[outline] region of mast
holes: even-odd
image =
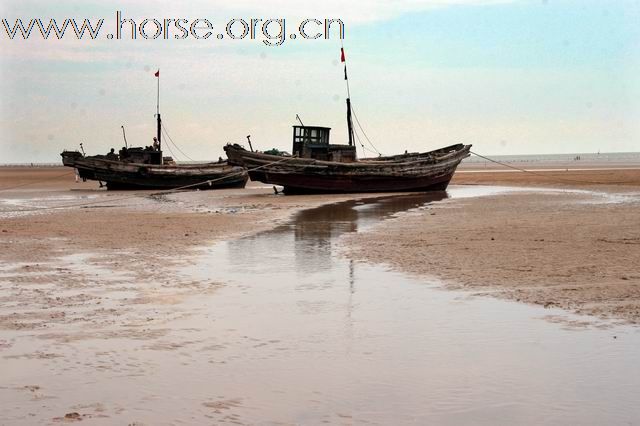
[[[159,113],[157,115],[157,134],[158,146],[158,150],[161,151],[161,117]]]
[[[346,82],[347,94],[346,104],[347,106],[347,118],[348,134],[348,138],[349,146],[354,146],[354,134],[352,122],[351,104],[350,97],[350,91],[348,78],[347,71],[346,59],[343,45],[341,39],[341,60],[344,64],[344,77]]]
[[[158,151],[162,151],[161,140],[161,116],[159,112],[160,85],[160,75],[159,68],[155,75],[157,78],[157,115],[156,113],[157,121],[157,135],[158,147]],[[162,157],[161,160],[160,164],[162,164]]]
[[[347,120],[348,130],[349,142],[349,146],[353,146],[353,129],[351,111],[351,105],[350,98],[346,98],[347,110]]]

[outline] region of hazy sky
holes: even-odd
[[[0,0],[0,16],[12,24],[16,18],[105,18],[102,35],[114,31],[116,10],[139,22],[146,18],[208,18],[217,30],[232,18],[287,18],[287,34],[303,18],[342,18],[346,28],[345,46],[354,108],[371,141],[385,154],[429,150],[457,142],[472,143],[476,152],[492,154],[640,151],[640,0],[508,0],[284,1],[195,1],[188,4],[137,0],[124,3],[99,1],[15,2]],[[291,128],[298,113],[306,124],[332,127],[332,142],[346,142],[345,89],[337,39],[308,41],[288,40],[281,46],[269,47],[260,41],[208,40],[81,40],[42,40],[35,31],[30,40],[10,40],[0,25],[0,163],[29,162],[58,162],[61,149],[76,149],[81,141],[88,153],[106,153],[109,148],[123,145],[120,125],[125,125],[130,144],[149,145],[155,132],[156,69],[161,69],[161,110],[169,135],[193,159],[218,159],[226,142],[244,143],[249,133],[257,149],[291,149]]]

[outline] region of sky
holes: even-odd
[[[473,144],[475,153],[494,155],[640,151],[640,13],[640,0],[398,0],[301,2],[297,1],[192,1],[187,4],[139,0],[125,2],[69,1],[45,2],[0,0],[0,17],[12,24],[17,19],[105,18],[101,35],[114,31],[116,10],[139,23],[146,18],[208,18],[217,30],[233,18],[286,18],[288,34],[305,18],[340,18],[346,27],[344,39],[352,103],[363,130],[355,128],[369,151],[358,150],[360,156],[372,154],[364,133],[382,154],[430,150],[460,142]],[[194,40],[108,40],[104,35],[96,40],[42,40],[35,31],[29,40],[10,39],[0,24],[0,163],[59,162],[62,149],[78,149],[81,142],[89,155],[123,146],[121,125],[125,127],[129,143],[135,146],[151,145],[155,130],[157,69],[161,69],[161,113],[168,134],[182,152],[172,148],[176,159],[211,160],[222,156],[225,143],[245,143],[249,134],[255,148],[290,150],[296,113],[306,125],[330,126],[332,143],[347,143],[345,89],[339,39],[334,31],[330,40],[286,40],[281,46],[267,46],[260,40]]]

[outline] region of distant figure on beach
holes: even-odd
[[[114,148],[111,148],[110,152],[106,155],[106,158],[110,160],[118,160],[118,156],[115,152]]]
[[[158,151],[160,149],[160,145],[158,140],[157,137],[154,137],[153,140],[153,150]]]
[[[219,163],[223,163],[224,161],[222,157],[219,157],[218,162]]]

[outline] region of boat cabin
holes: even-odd
[[[352,162],[356,161],[356,153],[355,146],[347,145],[330,144],[330,128],[313,126],[296,126],[293,126],[293,141],[292,154],[301,158],[311,158],[323,161],[346,162]]]
[[[152,147],[133,147],[127,148],[123,147],[119,152],[119,160],[125,162],[144,164],[148,164],[159,165],[163,163],[162,151],[153,149]]]

